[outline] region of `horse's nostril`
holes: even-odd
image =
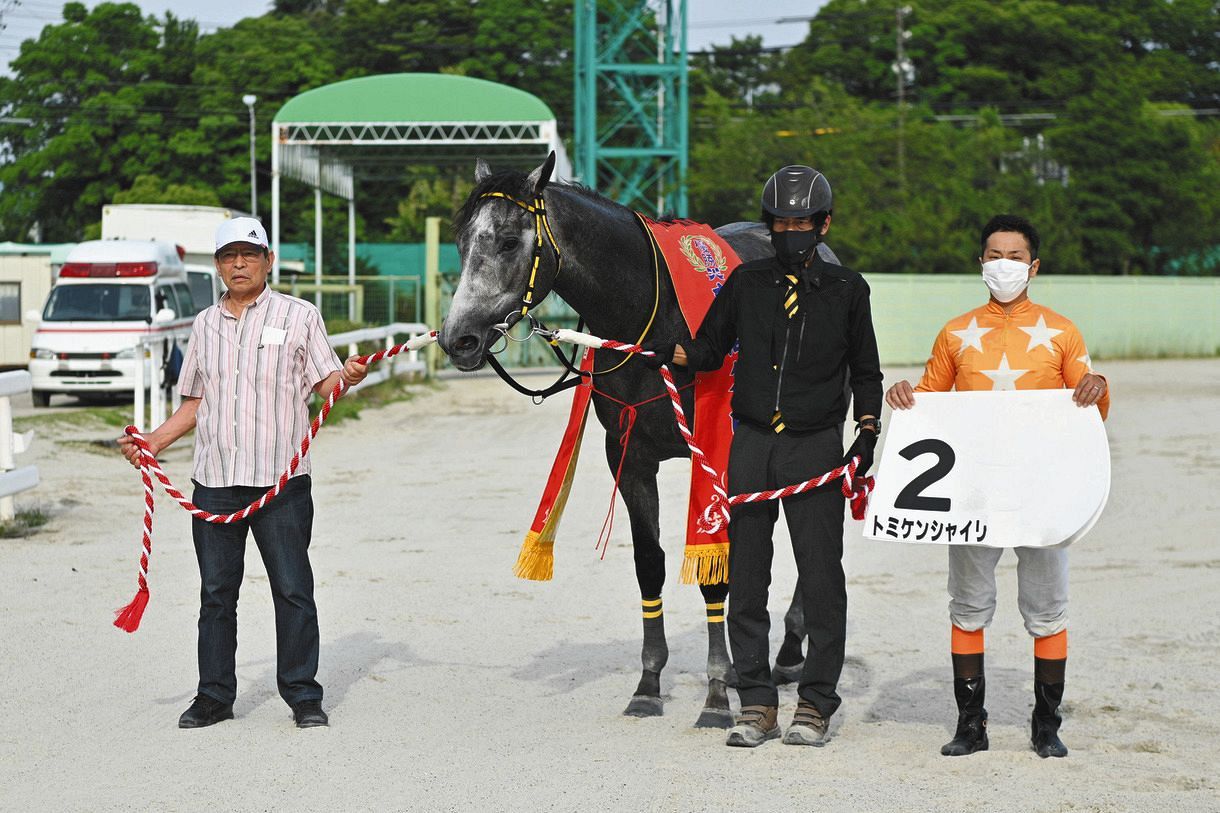
[[[479,341],[478,337],[473,334],[467,334],[458,338],[453,344],[453,350],[459,353],[463,353],[471,351],[478,347]]]

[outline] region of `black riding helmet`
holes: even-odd
[[[784,167],[772,175],[766,182],[761,198],[764,219],[769,223],[775,217],[796,218],[831,212],[833,199],[830,184],[822,173],[810,167],[802,165],[792,165]]]

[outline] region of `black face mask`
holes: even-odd
[[[806,260],[816,248],[819,236],[816,230],[798,231],[789,230],[781,232],[772,232],[770,238],[778,259],[782,266],[796,269],[803,265]]]

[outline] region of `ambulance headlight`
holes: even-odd
[[[56,358],[56,353],[50,350],[41,348],[33,348],[30,352],[30,359],[48,360],[52,360]]]
[[[137,352],[136,348],[129,348],[116,352],[114,358],[119,359],[133,359],[137,357]]]

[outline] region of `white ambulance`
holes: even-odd
[[[136,362],[145,363],[144,382],[152,380],[147,354],[137,347],[141,338],[164,335],[164,357],[168,359],[174,346],[183,344],[182,334],[191,326],[194,316],[215,301],[207,295],[208,287],[190,285],[179,246],[160,240],[102,240],[80,243],[68,254],[45,304],[31,344],[29,370],[32,380],[32,396],[35,407],[48,407],[52,394],[84,395],[106,393],[133,393]],[[201,292],[208,301],[197,301],[195,292]]]

